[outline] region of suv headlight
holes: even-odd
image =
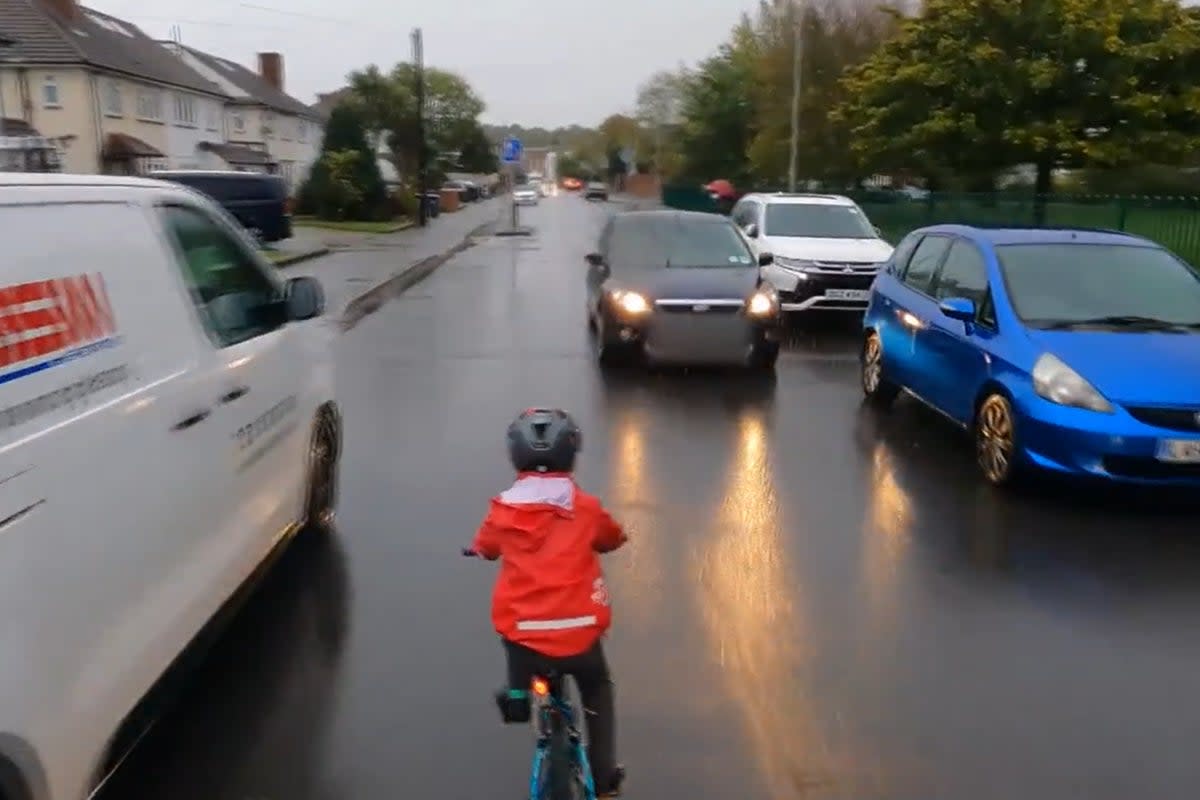
[[[638,315],[646,313],[650,310],[650,306],[649,302],[645,296],[636,292],[618,289],[610,292],[610,296],[620,309],[629,314],[634,315]]]
[[[1102,413],[1112,413],[1113,409],[1110,403],[1087,381],[1059,358],[1049,353],[1045,353],[1037,360],[1032,371],[1032,376],[1035,392],[1046,400],[1061,405],[1091,410]]]

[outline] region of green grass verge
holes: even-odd
[[[407,224],[407,220],[377,221],[338,221],[324,220],[308,217],[293,217],[294,226],[349,232],[382,234],[392,232],[403,227]]]

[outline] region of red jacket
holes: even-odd
[[[492,621],[499,635],[551,657],[566,657],[587,651],[610,626],[611,616],[608,593],[597,554],[617,550],[626,540],[625,534],[596,498],[580,489],[569,474],[521,473],[512,487],[491,500],[491,507],[476,536],[472,549],[487,559],[502,559],[493,596]]]

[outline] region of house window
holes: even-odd
[[[206,104],[206,128],[211,131],[217,131],[219,123],[219,106],[211,102]]]
[[[146,89],[139,92],[137,98],[137,116],[141,119],[153,121],[161,121],[163,117],[162,100],[162,93],[156,89]]]
[[[262,117],[262,123],[261,130],[262,136],[266,139],[274,138],[274,120],[273,115],[267,112],[263,112]]]
[[[245,121],[244,116],[240,113],[233,113],[232,118],[233,126],[235,131],[240,133],[245,131]]]
[[[114,80],[109,80],[105,86],[105,99],[104,106],[106,114],[112,116],[122,116],[122,98],[119,84]]]
[[[300,119],[297,124],[298,130],[298,140],[301,142],[307,142],[307,120]]]
[[[183,94],[175,94],[175,120],[177,124],[186,125],[194,125],[196,121],[196,115],[194,99],[192,96]]]
[[[59,88],[55,75],[46,75],[43,82],[42,91],[43,105],[47,108],[61,108]]]

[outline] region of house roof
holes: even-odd
[[[0,33],[15,42],[4,55],[37,64],[84,65],[151,81],[223,97],[223,92],[162,47],[133,24],[82,6],[77,20],[64,20],[37,0],[0,0]]]
[[[320,115],[306,104],[276,88],[255,72],[236,62],[207,53],[185,45],[178,45],[207,67],[227,80],[248,96],[243,98],[234,97],[232,102],[250,105],[261,105],[281,113],[317,120],[321,119]]]
[[[318,101],[310,107],[312,111],[319,115],[321,119],[327,120],[333,109],[343,101],[351,96],[352,90],[350,87],[343,87],[328,93],[317,93]]]

